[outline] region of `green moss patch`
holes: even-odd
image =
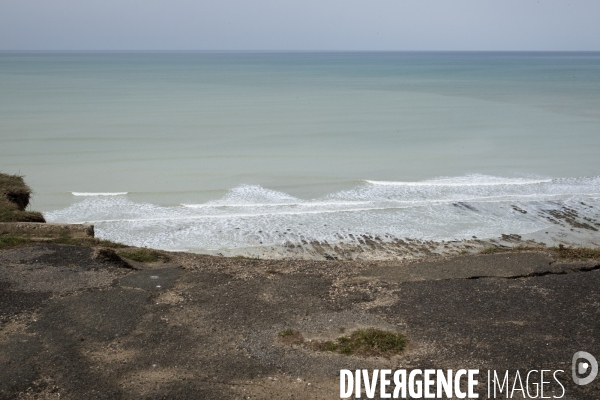
[[[540,251],[547,250],[547,248],[543,246],[530,246],[518,245],[520,246],[506,247],[496,247],[492,246],[480,251],[480,254],[493,254],[507,252],[512,252],[535,251]]]
[[[12,175],[0,173],[0,195],[17,206],[18,210],[25,210],[29,202],[31,194],[31,190],[25,183],[22,176],[16,175]]]
[[[128,259],[140,262],[144,262],[148,263],[155,262],[161,259],[166,261],[167,257],[159,252],[157,251],[145,248],[139,248],[139,249],[123,251],[119,252],[119,255]]]
[[[0,196],[0,222],[46,222],[42,214],[38,212],[20,210],[17,205],[1,195]]]
[[[121,248],[126,248],[129,246],[122,244],[118,243],[99,239],[90,237],[88,238],[75,238],[68,236],[62,236],[50,240],[51,243],[64,244],[77,246],[96,247],[104,247],[116,249]]]
[[[17,175],[12,175],[0,173],[0,222],[46,222],[41,213],[37,212],[25,211],[29,203],[31,192],[30,188],[26,185],[22,177]]]
[[[342,336],[333,341],[320,342],[316,341],[312,345],[316,350],[337,352],[343,354],[353,354],[365,356],[390,356],[401,353],[405,348],[407,342],[405,336],[400,333],[381,330],[374,328],[368,328],[352,332],[350,336]]]
[[[564,246],[562,244],[556,247],[532,246],[497,247],[490,247],[481,251],[480,254],[490,254],[527,251],[548,251],[555,255],[557,258],[564,259],[582,260],[587,259],[600,259],[600,248],[582,247],[576,247]]]
[[[278,335],[278,340],[284,344],[289,345],[299,345],[304,343],[304,339],[302,335],[299,331],[291,329],[286,329],[279,332]]]
[[[27,243],[31,242],[31,240],[27,238],[14,235],[0,235],[0,249],[6,249],[19,246]]]
[[[559,247],[552,247],[551,250],[556,254],[558,258],[567,259],[600,259],[600,248],[580,247],[569,247],[562,245],[557,246]]]
[[[287,329],[278,333],[278,339],[281,343],[289,345],[302,345],[316,351],[326,351],[349,355],[353,354],[363,356],[382,356],[387,357],[401,353],[406,348],[407,340],[403,334],[374,328],[367,328],[354,331],[348,336],[339,337],[334,341],[323,341],[315,340],[306,342],[299,331],[291,329]]]

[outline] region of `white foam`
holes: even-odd
[[[293,203],[302,202],[297,198],[289,195],[285,193],[265,188],[258,185],[241,185],[230,190],[226,196],[216,202],[208,203],[209,204],[219,205],[238,204],[253,204],[260,203],[264,204],[287,203]]]
[[[91,224],[109,222],[137,222],[160,221],[166,221],[210,219],[222,219],[245,218],[292,215],[321,214],[358,212],[380,210],[385,210],[403,208],[405,207],[370,207],[368,208],[342,209],[326,210],[288,211],[257,213],[245,213],[233,214],[213,215],[209,214],[207,215],[163,216],[151,218],[138,218],[116,219],[87,220],[75,221],[72,223],[83,224]]]
[[[233,208],[242,207],[269,207],[292,206],[297,206],[303,203],[243,203],[235,204],[237,203],[223,204],[214,203],[192,204],[186,204],[184,203],[180,205],[187,208],[224,208],[229,207]]]
[[[442,177],[430,180],[413,182],[393,181],[381,181],[365,180],[364,182],[374,185],[393,186],[446,186],[450,187],[481,186],[514,185],[528,185],[546,183],[552,182],[552,179],[537,179],[515,178],[506,178],[475,174],[474,174],[461,177]]]
[[[490,177],[482,175],[465,176],[410,183],[377,184],[363,182],[353,188],[314,199],[301,199],[282,192],[253,185],[244,185],[233,188],[223,197],[205,203],[165,206],[133,201],[125,196],[126,192],[112,193],[90,193],[67,208],[45,213],[48,222],[83,222],[94,223],[98,237],[134,245],[179,250],[248,247],[302,241],[354,241],[356,236],[367,234],[390,238],[411,238],[429,240],[452,240],[476,236],[481,238],[498,236],[503,233],[521,234],[547,228],[550,222],[544,217],[548,210],[558,210],[565,205],[576,210],[580,216],[600,220],[600,177],[548,179]],[[528,213],[514,211],[513,204]]]
[[[218,203],[188,204],[182,203],[181,206],[189,208],[225,208],[229,207],[233,208],[242,207],[281,207],[285,206],[290,207],[307,207],[330,206],[338,206],[369,204],[369,202],[365,201],[307,201],[305,202],[273,203],[238,203],[240,204],[232,203],[222,204]]]
[[[75,196],[91,197],[100,196],[119,196],[126,195],[129,193],[127,192],[71,192],[72,195]]]

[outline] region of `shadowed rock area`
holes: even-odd
[[[569,399],[597,399],[600,392],[600,377],[587,386],[576,386],[571,379],[571,357],[582,349],[600,358],[600,262],[557,260],[552,252],[526,252],[460,256],[416,262],[384,261],[290,261],[216,257],[175,252],[153,263],[121,261],[116,252],[100,257],[97,248],[45,243],[34,243],[0,251],[0,399],[339,399],[339,369],[403,368],[480,369],[479,398],[485,398],[487,370],[565,370],[559,376]],[[278,333],[288,328],[300,332],[305,340],[332,340],[345,333],[368,327],[403,333],[408,339],[407,349],[391,358],[357,356],[315,350],[278,340]]]

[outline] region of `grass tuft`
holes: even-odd
[[[340,337],[334,341],[319,342],[317,341],[313,342],[313,346],[316,350],[337,352],[341,354],[355,354],[365,356],[389,356],[401,353],[406,347],[406,337],[400,333],[386,331],[374,328],[368,328],[355,331],[348,337]]]
[[[557,247],[550,248],[557,256],[558,258],[565,259],[600,259],[600,248],[580,247],[568,247],[561,244]]]
[[[536,246],[532,246],[518,245],[520,246],[506,247],[494,247],[496,246],[489,247],[479,252],[479,254],[493,254],[507,252],[516,252],[529,251],[533,251],[548,250],[544,245]]]
[[[240,255],[236,255],[231,257],[230,258],[246,260],[251,260],[256,261],[254,260],[258,260],[261,258],[258,256],[252,256]]]
[[[6,249],[19,246],[27,243],[31,242],[31,240],[27,238],[13,235],[9,234],[10,235],[0,235],[0,249]]]
[[[495,247],[491,246],[493,247],[488,247],[479,252],[481,253],[479,254],[493,254],[509,250],[507,248],[499,247]]]
[[[295,344],[298,345],[304,343],[304,339],[302,335],[299,331],[292,329],[286,329],[278,332],[278,339],[283,343],[289,345]]]
[[[400,333],[381,330],[376,328],[368,328],[355,331],[348,336],[343,336],[338,338],[334,341],[323,341],[315,340],[306,342],[299,331],[292,329],[286,329],[279,332],[277,336],[280,342],[287,345],[304,345],[308,348],[319,351],[326,351],[349,355],[352,354],[364,356],[381,356],[388,357],[402,352],[406,348],[407,341],[404,335]]]
[[[155,262],[161,259],[166,259],[166,256],[154,250],[149,249],[145,248],[137,248],[139,249],[124,251],[120,252],[119,255],[128,259],[140,262]]]
[[[585,259],[600,259],[600,248],[582,247],[571,247],[560,244],[558,247],[532,246],[499,247],[490,247],[481,251],[480,254],[491,254],[511,252],[532,251],[551,251],[557,258],[564,259],[582,260]]]
[[[26,207],[28,206],[31,195],[31,189],[25,183],[22,176],[16,175],[12,175],[0,173],[0,222],[46,222],[41,213],[37,212],[25,211]]]
[[[97,247],[104,247],[116,249],[121,248],[127,248],[128,246],[118,243],[99,239],[90,237],[88,238],[75,238],[65,235],[50,240],[51,243],[72,245],[76,246]]]
[[[11,202],[17,205],[19,210],[24,210],[28,205],[31,194],[31,190],[25,183],[22,176],[18,175],[12,175],[0,173],[0,194]]]

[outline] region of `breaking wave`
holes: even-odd
[[[535,184],[548,183],[552,181],[551,179],[537,179],[515,178],[505,178],[490,176],[475,174],[462,177],[447,177],[417,182],[378,181],[366,180],[364,181],[373,185],[396,186],[449,186],[454,187],[477,186],[518,185],[531,185]]]
[[[117,196],[126,195],[129,193],[127,192],[111,192],[107,193],[97,192],[98,193],[90,192],[71,192],[72,196],[85,197],[108,196]]]
[[[98,237],[134,245],[174,250],[208,250],[273,245],[306,241],[326,241],[330,243],[353,240],[359,235],[374,235],[386,240],[397,238],[411,238],[429,240],[451,240],[476,237],[496,237],[503,233],[521,234],[543,230],[555,223],[551,216],[567,208],[572,215],[587,221],[600,221],[600,177],[552,179],[508,178],[480,175],[470,175],[413,182],[362,181],[353,188],[315,199],[303,199],[256,185],[242,185],[232,189],[222,198],[202,203],[167,206],[131,201],[126,192],[110,193],[72,193],[86,198],[64,209],[45,213],[48,222],[93,223]]]

